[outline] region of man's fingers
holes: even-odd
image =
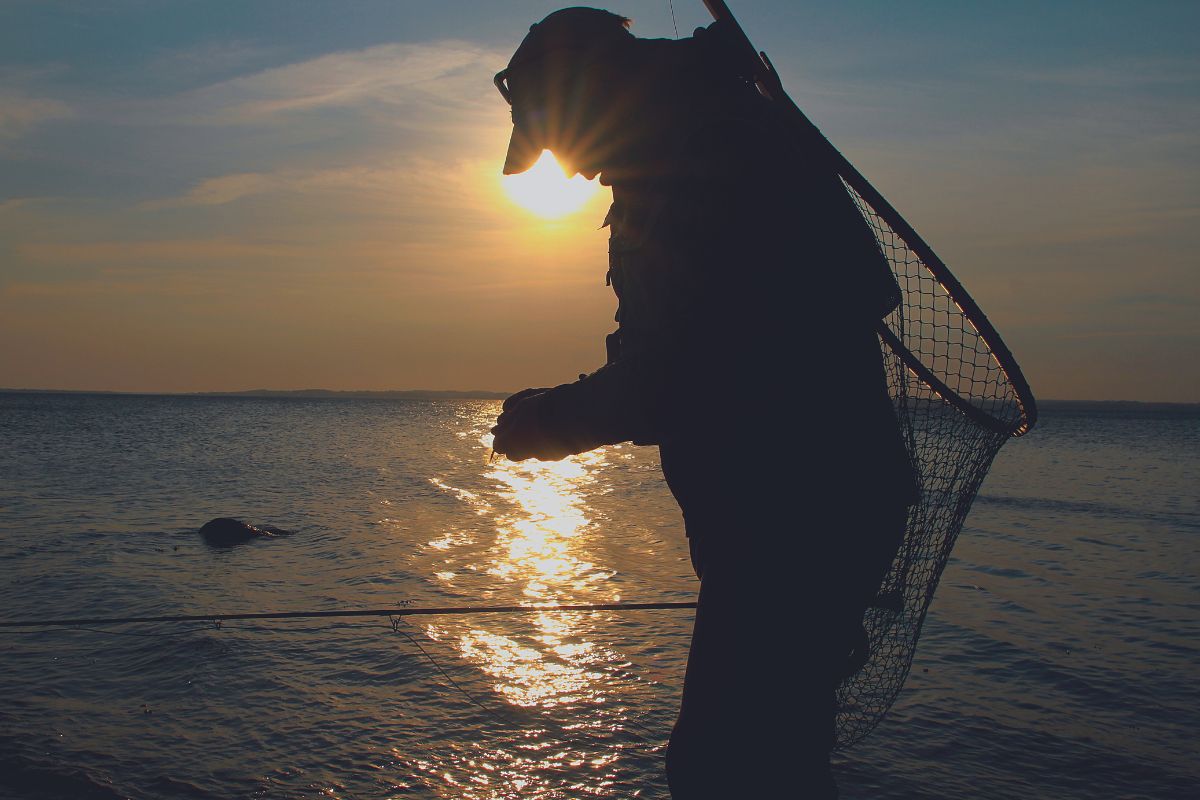
[[[501,431],[495,435],[492,447],[494,452],[514,462],[518,462],[530,459],[536,459],[544,461],[559,461],[571,453],[560,445],[544,440],[539,437],[524,437],[514,433],[515,428]]]
[[[526,389],[516,393],[510,396],[503,401],[502,408],[502,413],[507,413],[519,402],[529,395],[530,390]]]
[[[518,445],[509,445],[501,443],[493,446],[493,450],[507,459],[513,461],[522,461],[534,456],[525,448]]]
[[[516,393],[505,399],[502,406],[502,410],[506,412],[510,410],[523,400],[533,395],[540,394],[549,390],[546,388],[527,388]]]
[[[532,458],[549,461],[557,461],[572,453],[561,444],[542,430],[539,419],[539,400],[534,398],[548,390],[530,388],[514,394],[504,402],[504,409],[491,429],[494,436],[492,446],[494,451],[513,461],[522,461]]]

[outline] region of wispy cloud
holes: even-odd
[[[13,198],[6,200],[0,202],[0,215],[13,211],[28,205],[33,200],[30,198],[25,198]]]
[[[451,246],[458,253],[489,231],[503,230],[510,225],[507,201],[502,197],[496,159],[395,154],[389,160],[372,163],[310,168],[289,167],[254,173],[235,173],[204,179],[180,195],[143,202],[137,211],[222,215],[225,230],[243,229],[222,207],[238,203],[278,218],[276,234],[308,240],[316,237],[328,242],[346,237],[360,239],[367,235],[411,246],[420,243]],[[470,229],[473,235],[463,238],[463,229]]]
[[[210,85],[218,81],[226,80],[239,73],[252,73],[263,68],[270,60],[279,58],[280,48],[250,41],[233,39],[228,40],[205,41],[190,46],[162,49],[151,56],[139,69],[157,75],[169,84],[178,87],[190,87]]]
[[[182,196],[146,202],[142,204],[142,209],[149,210],[168,208],[223,205],[245,197],[269,191],[279,183],[269,175],[260,173],[237,173],[203,180]]]
[[[43,122],[72,116],[72,111],[65,102],[51,98],[30,96],[15,90],[0,90],[0,140],[19,138]]]
[[[301,256],[306,252],[302,245],[226,238],[182,239],[84,242],[80,243],[34,242],[23,245],[18,249],[21,255],[39,264],[77,267],[122,265],[145,265],[158,267],[206,265],[221,262],[245,263],[256,259],[265,260]]]
[[[199,113],[199,118],[216,123],[254,122],[287,113],[366,105],[404,108],[420,98],[447,111],[472,103],[490,91],[490,82],[480,76],[490,76],[504,56],[468,42],[443,41],[428,43],[379,45],[361,50],[329,54],[303,62],[277,67],[204,87],[182,95],[176,100]]]

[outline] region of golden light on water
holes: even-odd
[[[550,151],[545,149],[533,167],[525,172],[517,175],[504,176],[502,183],[506,193],[517,204],[544,218],[558,218],[580,210],[601,188],[596,180],[589,181],[577,174],[568,178]]]
[[[487,573],[518,586],[526,601],[534,605],[582,601],[595,598],[606,573],[579,555],[577,539],[588,525],[587,504],[579,489],[592,481],[588,467],[602,458],[594,452],[555,462],[497,460],[489,466],[488,477],[495,481],[499,495],[511,505],[509,509],[496,515],[497,539]],[[579,638],[569,615],[540,614],[530,617],[532,642],[520,642],[508,635],[478,627],[459,637],[459,652],[495,680],[494,689],[516,706],[547,707],[597,698],[593,685],[601,676],[588,667],[597,658],[594,645]],[[490,433],[482,442],[490,446]],[[610,600],[617,596],[609,594],[603,599]]]
[[[485,685],[483,704],[507,715],[519,708],[524,730],[517,739],[492,746],[485,741],[471,742],[434,761],[414,765],[428,779],[437,796],[462,800],[506,800],[517,795],[537,800],[594,793],[614,780],[614,766],[632,736],[646,735],[630,702],[630,689],[639,682],[628,674],[629,655],[598,636],[598,630],[615,622],[600,615],[535,610],[515,617],[484,616],[441,619],[424,625],[425,633],[475,670]],[[491,602],[519,602],[532,607],[571,603],[609,603],[623,599],[597,523],[603,512],[593,507],[601,476],[613,456],[608,450],[577,455],[557,462],[487,460],[493,437],[488,431],[497,409],[481,409],[479,424],[468,436],[477,443],[483,481],[469,490],[461,488],[460,478],[430,479],[437,488],[467,505],[476,521],[442,530],[424,544],[435,576],[448,591],[468,591],[471,584],[486,588],[476,596]],[[583,782],[562,786],[563,771],[584,770]]]

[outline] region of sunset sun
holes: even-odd
[[[600,188],[595,180],[589,181],[577,174],[568,179],[550,151],[545,149],[532,168],[523,173],[504,177],[503,185],[510,198],[519,205],[544,218],[555,218],[564,216],[579,210]]]

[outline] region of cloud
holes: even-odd
[[[281,49],[250,41],[233,39],[221,41],[207,41],[188,46],[162,49],[150,58],[140,69],[174,85],[194,87],[212,84],[217,81],[227,79],[239,72],[248,72],[264,66],[266,62],[280,55]]]
[[[248,196],[268,192],[276,183],[271,176],[261,173],[235,173],[202,181],[182,196],[147,202],[142,205],[142,209],[149,210],[164,208],[223,205]]]
[[[101,130],[156,197],[138,197],[139,210],[220,208],[248,198],[290,193],[378,187],[380,195],[412,190],[413,175],[400,174],[411,168],[424,173],[445,173],[465,158],[501,159],[509,128],[506,106],[494,92],[490,78],[505,56],[480,45],[455,40],[426,43],[387,44],[336,53],[259,71],[171,95],[102,102],[93,97],[86,107],[92,141]]]
[[[29,204],[33,198],[17,197],[19,198],[11,198],[0,202],[0,216],[7,212],[14,211]]]
[[[49,242],[32,242],[19,246],[18,252],[32,261],[46,265],[73,266],[132,264],[156,266],[184,265],[193,266],[197,265],[206,266],[217,263],[274,260],[278,261],[305,255],[305,249],[302,245],[273,242],[258,242],[227,238],[203,239],[141,240],[127,241],[100,241],[73,243]]]
[[[54,99],[29,96],[19,91],[0,91],[0,140],[19,138],[41,123],[52,120],[66,118],[73,115],[71,110],[65,103]]]
[[[308,168],[287,167],[270,171],[231,174],[204,179],[184,193],[143,203],[138,210],[205,209],[217,214],[221,207],[235,203],[254,203],[288,228],[288,235],[307,239],[317,236],[328,238],[349,227],[359,236],[369,230],[388,231],[388,238],[402,235],[408,244],[419,241],[445,244],[449,238],[457,249],[470,246],[461,233],[470,229],[474,235],[510,226],[506,213],[512,209],[501,193],[497,154],[494,159],[395,154],[387,160],[372,163]],[[225,229],[238,227],[236,220],[228,220]]]
[[[231,79],[189,92],[177,99],[186,106],[200,110],[200,118],[217,123],[252,123],[291,113],[357,106],[408,106],[419,98],[446,111],[472,104],[491,90],[488,78],[503,61],[502,55],[472,43],[454,41],[424,43],[384,44],[356,51],[340,52]]]

